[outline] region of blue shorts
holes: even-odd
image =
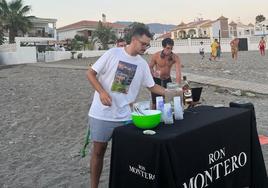
[[[124,121],[108,121],[92,118],[94,117],[89,117],[88,125],[90,130],[90,138],[92,141],[101,142],[107,142],[111,140],[112,135],[114,128],[119,127],[125,125],[126,122]]]

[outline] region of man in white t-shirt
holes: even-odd
[[[165,95],[165,89],[155,83],[150,72],[150,69],[147,63],[141,56],[150,46],[151,34],[146,28],[136,28],[132,33],[131,44],[124,48],[113,48],[107,51],[104,55],[100,57],[94,65],[88,70],[87,75],[88,79],[95,90],[95,92],[92,104],[88,114],[89,116],[89,120],[91,139],[93,142],[93,146],[91,154],[90,166],[91,174],[91,188],[98,188],[99,180],[102,170],[104,156],[108,142],[111,138],[112,134],[114,128],[124,125],[125,122],[131,120],[131,111],[130,104],[134,102],[140,90],[141,86],[145,86],[152,92],[161,95]]]

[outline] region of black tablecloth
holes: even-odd
[[[113,134],[109,188],[155,188],[159,187],[164,188],[199,188],[203,187],[214,188],[238,188],[243,187],[260,188],[264,188],[268,187],[267,176],[261,149],[258,138],[256,127],[255,115],[250,109],[234,108],[217,108],[205,106],[201,106],[184,113],[184,120],[175,121],[174,125],[160,125],[153,130],[157,131],[155,135],[144,135],[142,130],[130,125],[122,127],[116,128]]]

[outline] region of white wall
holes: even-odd
[[[214,38],[215,38],[219,37],[220,23],[219,19],[218,21],[214,22],[212,25],[212,33],[211,34],[213,35],[210,35]]]
[[[37,63],[36,52],[36,47],[19,47],[14,44],[10,45],[4,45],[0,46],[0,64],[11,64],[32,63]],[[206,53],[210,53],[211,49],[210,48],[211,43],[211,39],[184,39],[180,40],[174,40],[174,53],[199,53],[200,42],[203,41],[203,45]],[[47,62],[57,61],[71,58],[71,51],[46,51],[45,54],[44,61]],[[82,58],[89,57],[97,57],[103,55],[105,52],[105,50],[97,51],[77,51],[74,56],[76,58],[79,53],[83,53]],[[261,37],[248,37],[248,50],[258,50],[258,45]],[[147,49],[147,53],[151,54],[156,52],[162,50],[162,46],[161,41],[151,41],[151,48]],[[231,38],[221,38],[221,46],[222,52],[229,52],[231,51],[229,42],[233,39]],[[266,42],[268,37],[265,38]]]
[[[47,51],[45,52],[45,56],[44,58],[45,62],[49,62],[58,61],[66,59],[71,59],[72,54],[71,53],[70,51]],[[102,55],[107,51],[104,50],[100,50],[102,51],[76,51],[75,55],[74,53],[74,58],[77,59],[77,55],[80,53],[82,53],[82,57],[84,58],[91,57],[98,57]]]
[[[176,53],[199,53],[200,42],[202,41],[205,44],[203,44],[206,53],[209,53],[211,50],[210,46],[212,42],[212,39],[182,39],[178,40],[175,40],[174,43],[173,51]],[[248,50],[258,50],[258,46],[260,39],[260,37],[248,37]],[[151,49],[150,47],[146,52],[150,54],[162,50],[162,48],[161,41],[153,41],[149,44],[151,44]],[[233,39],[231,38],[221,38],[221,48],[222,52],[230,52],[231,50],[230,45],[230,41]],[[268,37],[266,37],[266,42],[268,38]]]
[[[78,30],[69,30],[67,31],[58,31],[58,40],[62,40],[75,38],[73,37],[76,35]]]
[[[16,51],[12,51],[0,52],[0,64],[8,65],[11,64],[16,64],[31,63],[35,63],[37,62],[36,57],[36,48],[34,47],[19,47],[21,48],[17,48]]]

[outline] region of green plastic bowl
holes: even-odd
[[[137,112],[132,112],[132,120],[135,126],[142,129],[151,129],[155,127],[160,123],[161,117],[161,111],[157,110],[144,110],[142,111],[145,115],[138,114]]]

